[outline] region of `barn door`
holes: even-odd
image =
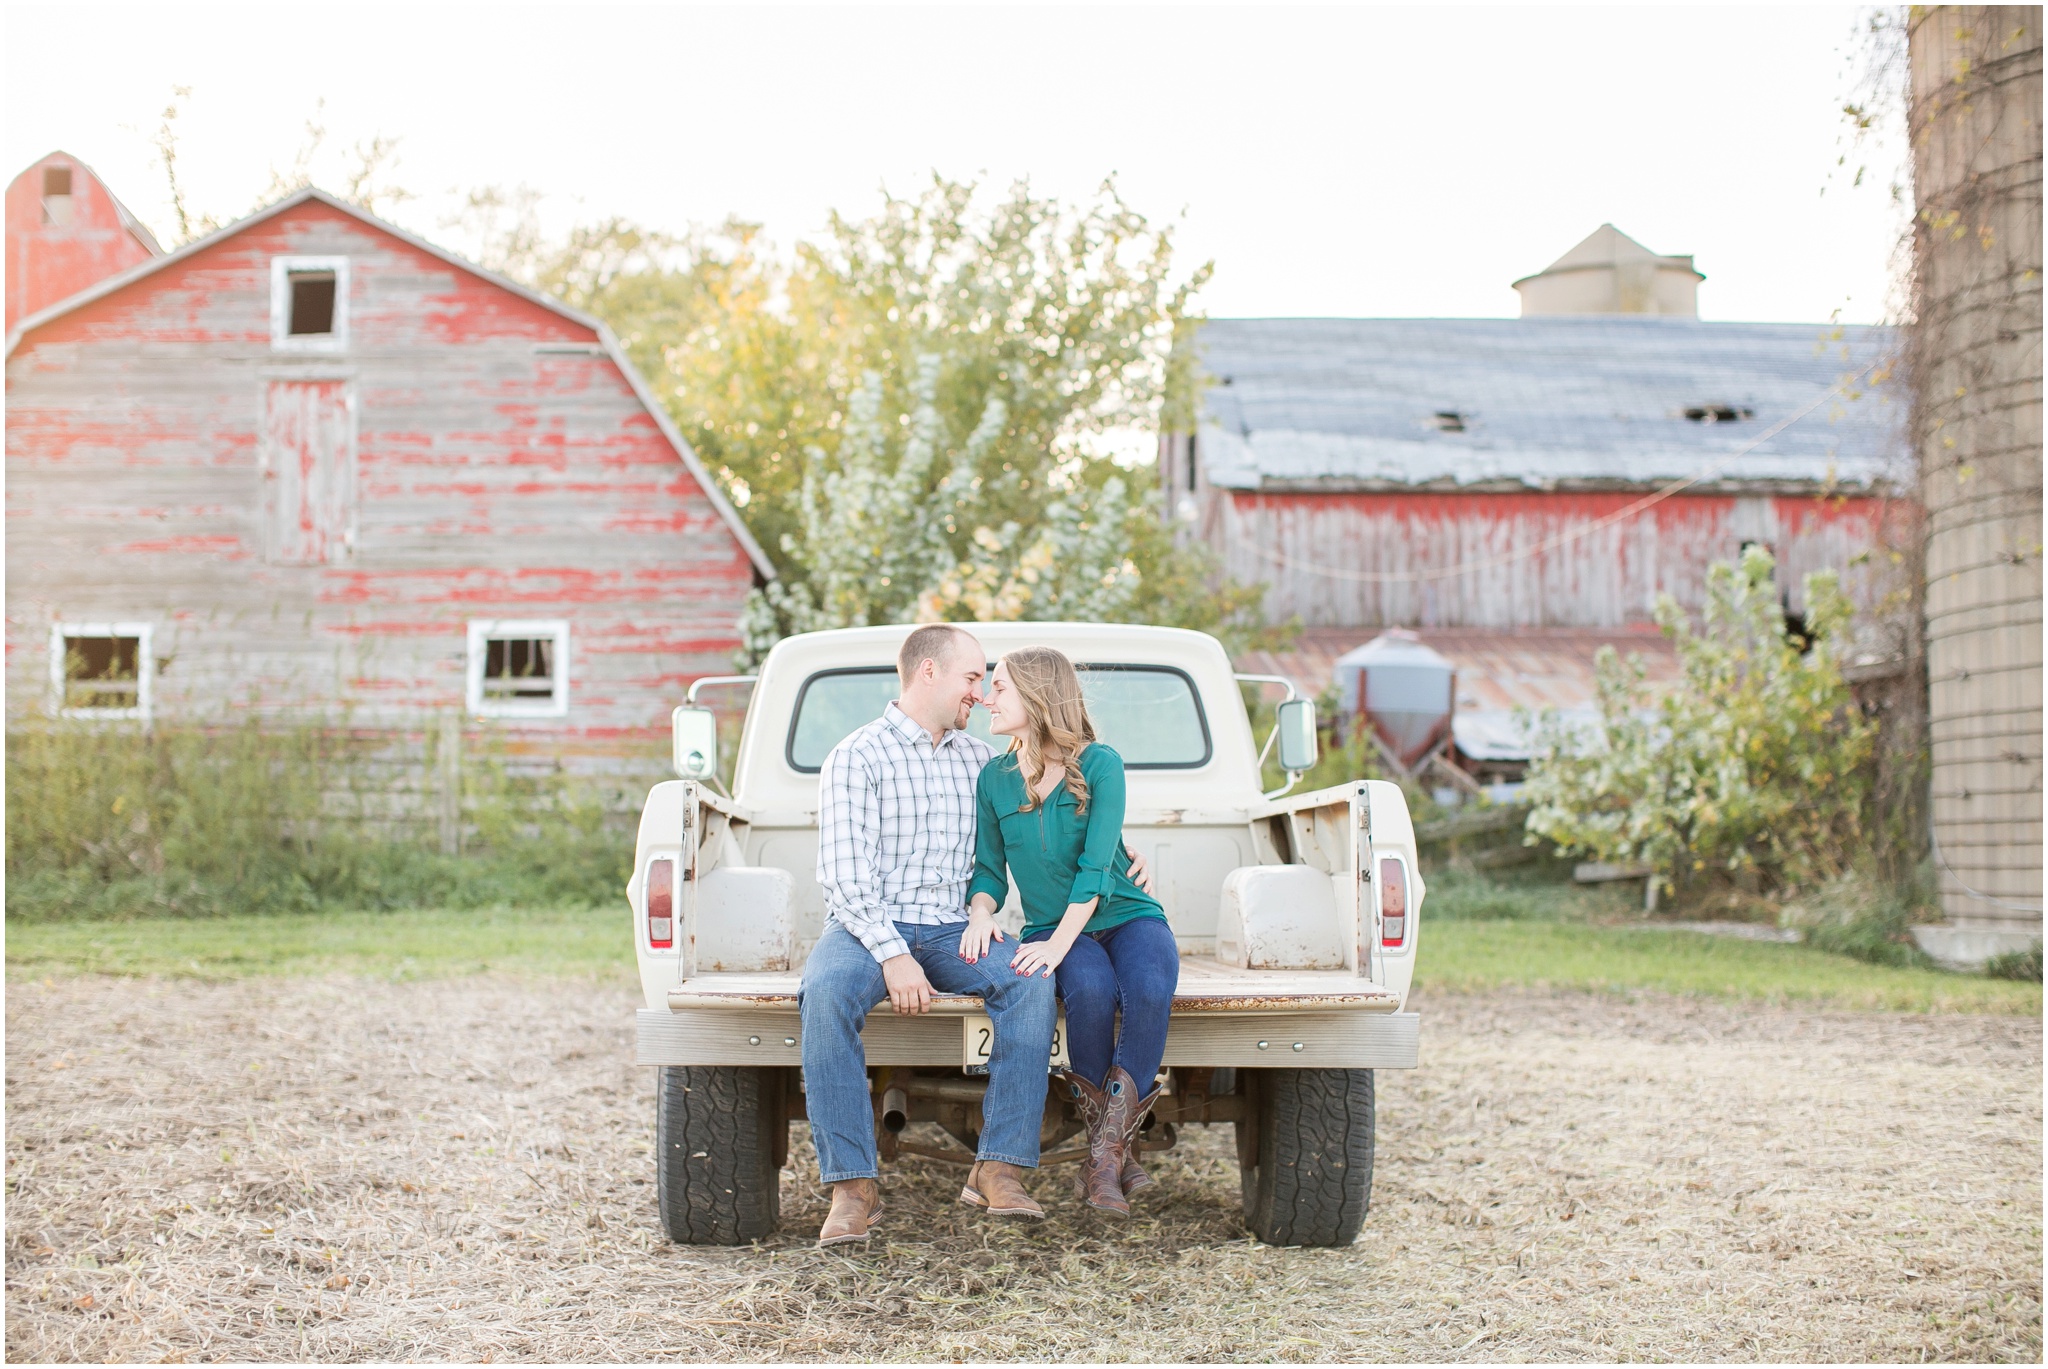
[[[267,555],[274,564],[326,565],[344,560],[353,548],[355,524],[355,466],[353,400],[349,382],[341,380],[271,381],[266,389],[262,454]]]

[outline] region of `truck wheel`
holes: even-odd
[[[665,1230],[672,1242],[701,1245],[739,1245],[774,1233],[779,1223],[779,1167],[776,1161],[775,1133],[785,1130],[781,1070],[706,1066],[669,1066],[657,1070],[656,1169],[658,1205]]]
[[[1236,1123],[1246,1225],[1260,1241],[1273,1245],[1331,1247],[1351,1244],[1369,1208],[1375,1135],[1374,1075],[1370,1069],[1240,1070],[1247,1091],[1245,1117]]]

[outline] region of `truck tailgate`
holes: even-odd
[[[1399,995],[1345,971],[1249,971],[1223,965],[1208,957],[1183,957],[1166,1052],[1168,1065],[1292,1068],[1414,1068],[1420,1048],[1418,1015],[1400,1011]],[[653,1065],[736,1065],[793,1066],[801,1062],[801,1027],[797,1002],[800,973],[702,973],[669,992],[669,1009],[642,1009],[638,1014],[638,1063]],[[884,1003],[871,1013],[862,1035],[870,1065],[942,1065],[961,1061],[962,1015],[983,1010],[978,996],[939,995],[928,1015],[898,1017]]]

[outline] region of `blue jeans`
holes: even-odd
[[[1075,1071],[1099,1087],[1105,1086],[1112,1065],[1119,1065],[1131,1075],[1141,1094],[1147,1092],[1162,1063],[1172,1003],[1178,980],[1179,954],[1172,931],[1164,918],[1143,916],[1099,932],[1081,934],[1055,972],[1060,996],[1066,1007],[1070,1057]],[[1053,932],[1049,929],[1024,938],[1028,942],[1048,939]],[[1119,1012],[1122,1019],[1120,1035],[1115,1028]]]
[[[836,923],[829,923],[804,968],[799,994],[807,1113],[824,1183],[877,1176],[875,1124],[861,1031],[869,1011],[888,996],[881,966],[857,938]],[[958,955],[964,921],[932,925],[894,923],[937,992],[982,995],[995,1026],[978,1159],[1034,1167],[1038,1164],[1040,1129],[1047,1095],[1050,1049],[1058,1013],[1053,981],[1016,975],[1001,952],[972,965]]]

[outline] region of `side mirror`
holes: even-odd
[[[715,776],[718,766],[718,746],[716,718],[712,710],[684,705],[676,707],[672,712],[673,766],[678,777],[690,780],[700,780]]]
[[[1314,701],[1298,698],[1280,704],[1277,710],[1278,756],[1280,767],[1291,774],[1307,771],[1315,765],[1319,753]]]

